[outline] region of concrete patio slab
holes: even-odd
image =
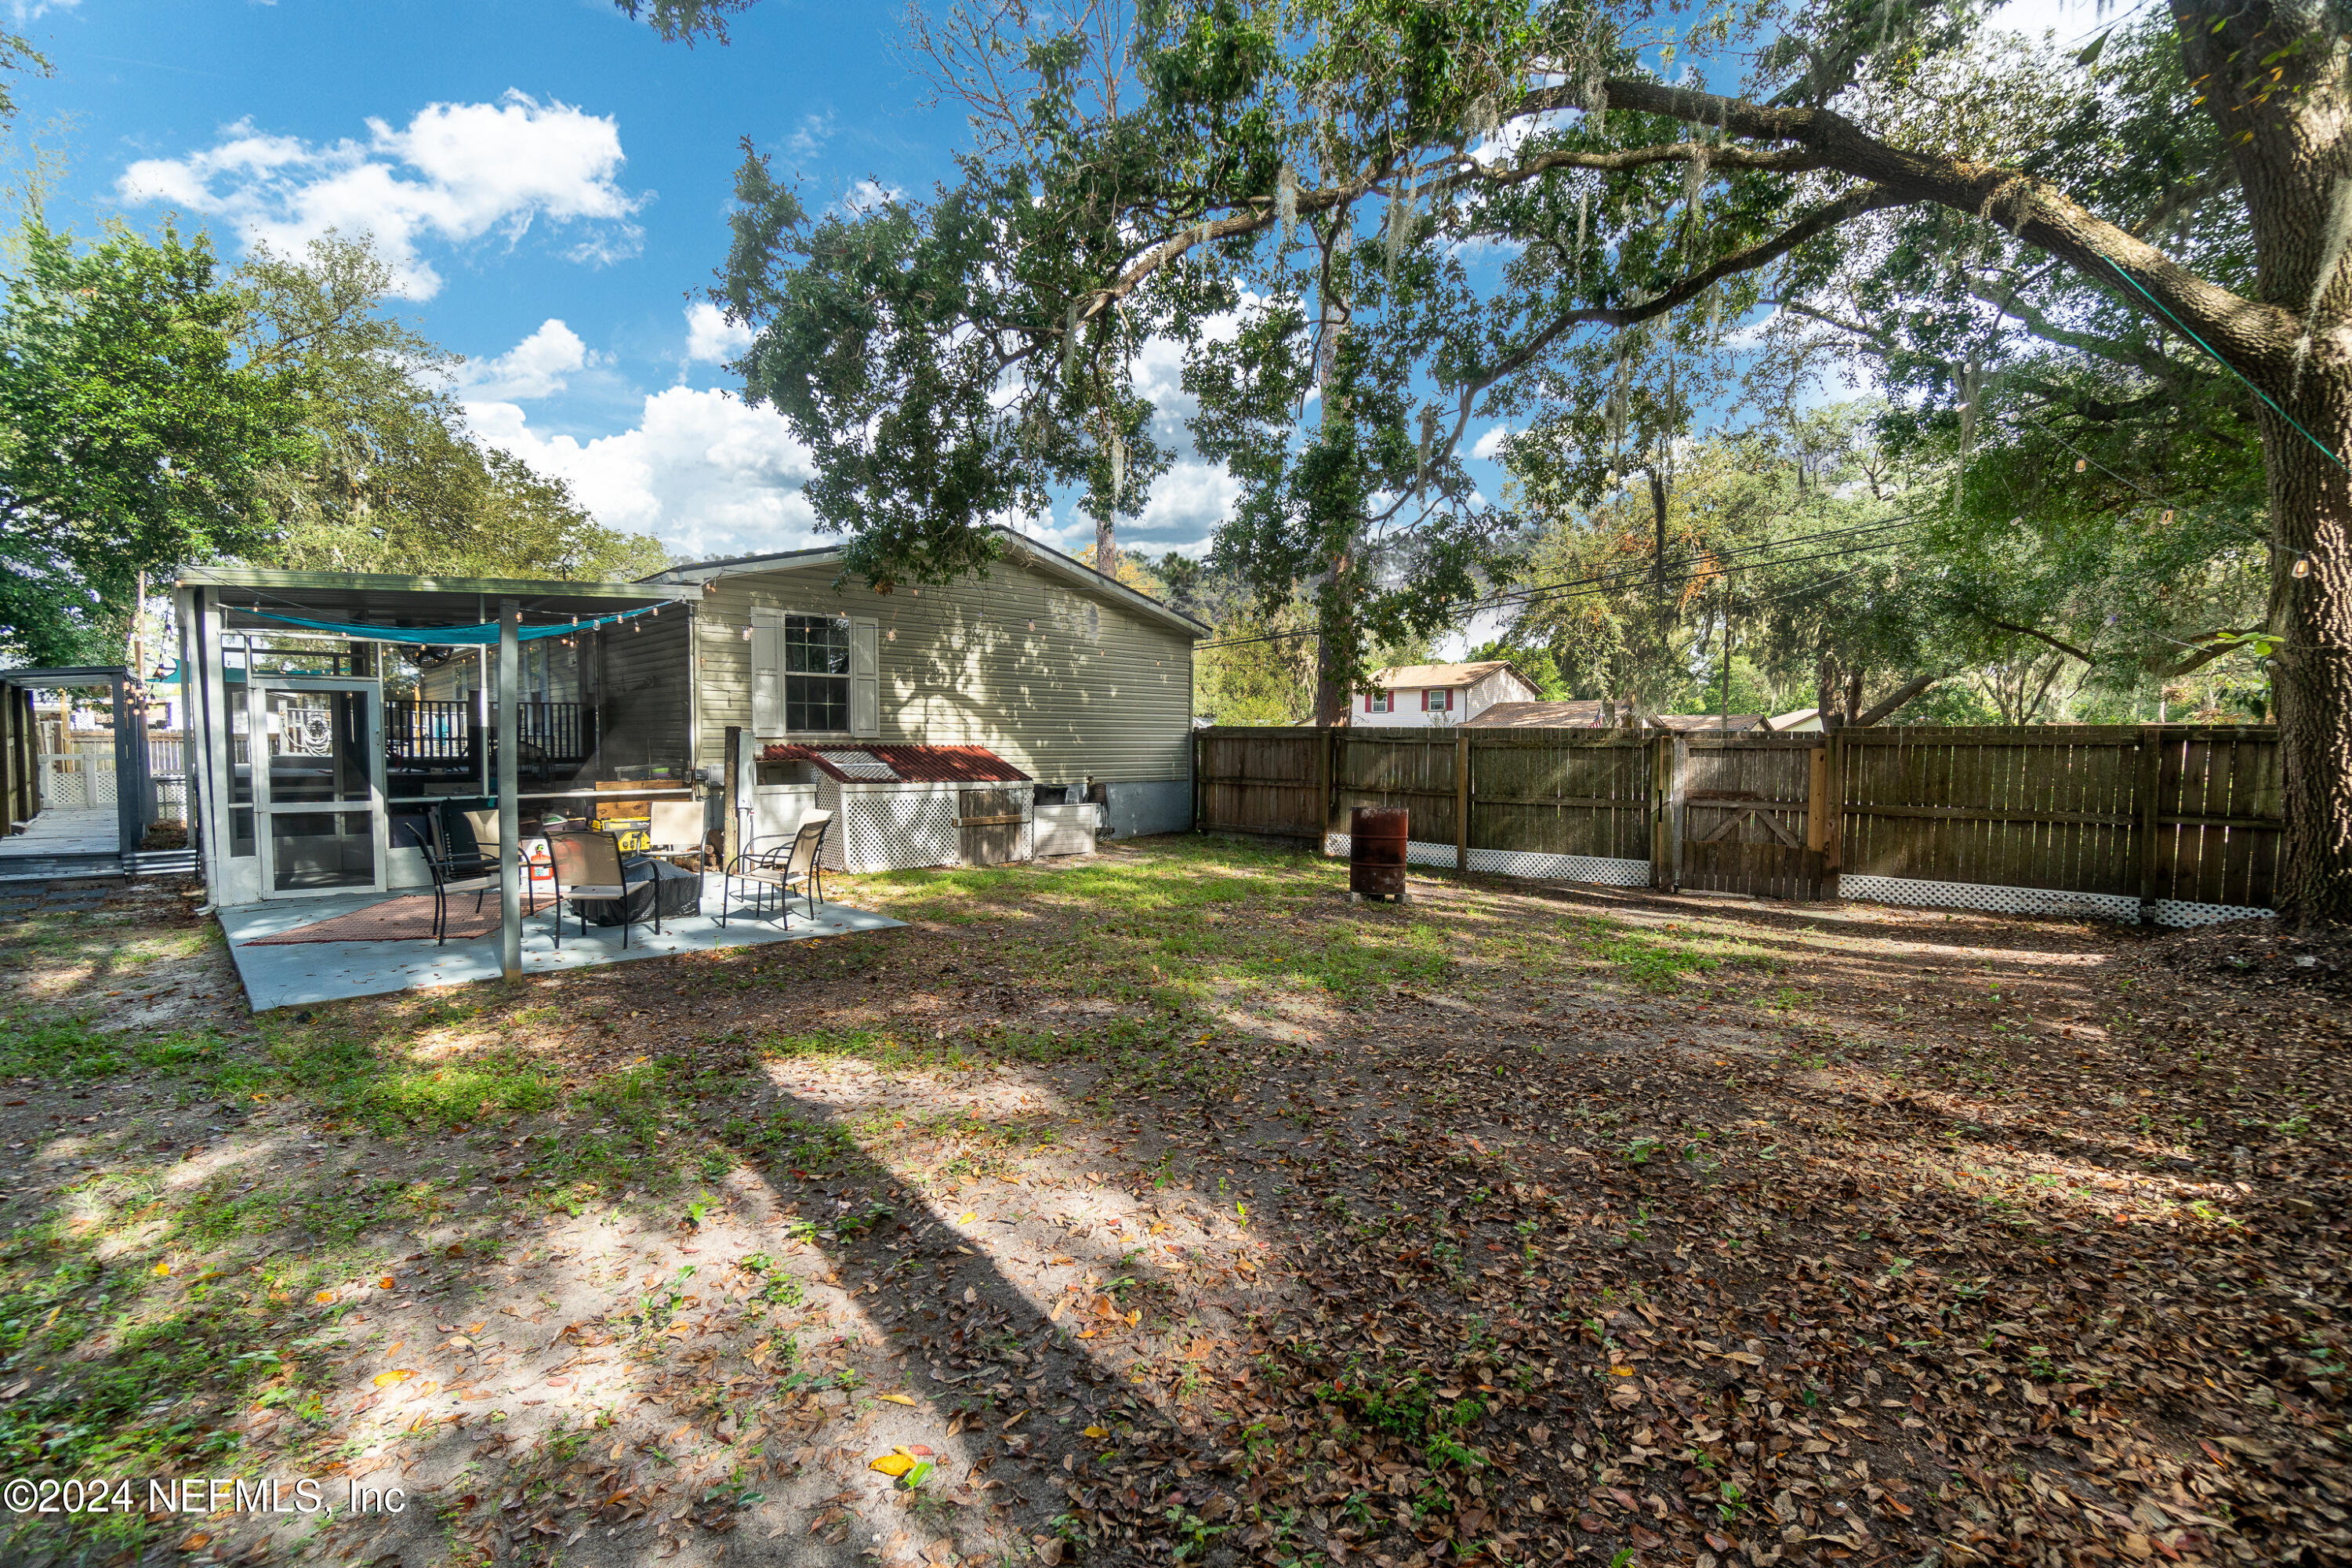
[[[254,946],[253,940],[357,910],[398,893],[365,893],[275,901],[217,911],[253,1012],[498,978],[501,973],[497,935],[436,945],[429,941],[307,942]],[[632,926],[624,950],[619,928],[590,926],[583,937],[568,912],[560,951],[551,936],[552,913],[545,908],[524,921],[522,959],[525,974],[539,974],[728,947],[760,945],[901,927],[904,921],[822,900],[814,921],[797,905],[789,924],[776,912],[756,913],[740,897],[730,909],[727,926],[717,923],[721,893],[714,879],[698,915],[667,918],[658,935],[647,925]]]

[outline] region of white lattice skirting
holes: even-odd
[[[1990,912],[2101,918],[2137,924],[2141,905],[2135,896],[1848,874],[1839,879],[1839,895],[1845,900],[1887,903],[1910,907],[1964,909]],[[2159,900],[2151,912],[2157,925],[2190,926],[2231,920],[2272,916],[2273,910]]]
[[[951,792],[921,790],[871,791],[838,789],[839,813],[835,834],[828,836],[826,860],[834,868],[855,872],[871,872],[951,864],[959,858],[955,796]]]
[[[1650,868],[1648,861],[1472,847],[1468,852],[1469,868],[1473,871],[1535,879],[1585,881],[1615,886],[1643,887],[1650,883]],[[1453,868],[1455,861],[1454,846],[1408,840],[1407,864]],[[1325,838],[1325,853],[1344,858],[1350,851],[1351,835],[1329,834]]]

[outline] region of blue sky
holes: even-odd
[[[877,188],[921,194],[950,174],[961,119],[921,107],[922,90],[893,51],[899,5],[768,0],[731,24],[731,47],[668,45],[599,0],[0,0],[57,69],[53,79],[21,80],[16,154],[38,143],[63,161],[49,206],[53,220],[85,229],[110,216],[150,227],[169,214],[210,227],[231,258],[257,238],[288,248],[328,226],[371,231],[403,276],[401,307],[434,340],[467,357],[462,392],[479,434],[566,479],[599,518],[697,556],[791,547],[811,541],[805,455],[776,415],[736,402],[720,363],[737,346],[709,308],[690,303],[724,257],[729,192],[744,135],[804,177],[811,203],[851,201]],[[1226,476],[1191,459],[1158,483],[1144,518],[1121,524],[1122,543],[1148,551],[1200,546],[1234,494]],[[2024,31],[2078,32],[2095,20],[2091,0],[2020,0],[1999,21]],[[1146,354],[1138,388],[1179,413],[1173,352]],[[1079,547],[1091,528],[1066,515],[1039,530]],[[1494,432],[1472,432],[1481,459],[1494,452]],[[1497,466],[1481,460],[1473,469],[1492,489]]]
[[[948,174],[957,117],[929,110],[889,47],[897,6],[769,1],[733,25],[733,47],[666,45],[603,0],[90,0],[18,5],[15,22],[56,64],[54,79],[21,82],[17,152],[37,142],[64,157],[51,218],[84,229],[110,216],[148,227],[171,212],[211,228],[232,258],[256,235],[284,247],[329,224],[372,230],[404,273],[403,313],[469,362],[464,395],[483,435],[566,477],[604,520],[701,554],[805,542],[802,453],[776,416],[724,398],[726,334],[688,317],[688,300],[724,258],[726,200],[745,134],[808,176],[813,198],[843,200],[866,180],[919,193]]]

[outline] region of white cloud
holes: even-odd
[[[773,409],[750,406],[726,392],[677,386],[646,396],[635,428],[583,442],[569,436],[548,436],[530,427],[526,412],[509,401],[468,404],[467,412],[482,438],[569,482],[580,501],[604,523],[630,531],[653,533],[672,550],[707,557],[789,549],[815,542],[814,513],[800,491],[813,471],[808,454]]]
[[[572,259],[603,263],[635,252],[641,232],[629,220],[643,203],[615,183],[624,159],[615,121],[510,89],[499,104],[429,104],[401,129],[371,118],[368,138],[320,144],[259,132],[248,120],[228,126],[214,147],[179,158],[134,161],[116,182],[124,202],[163,202],[235,222],[248,239],[288,250],[328,231],[371,234],[395,274],[395,291],[407,299],[426,299],[438,290],[442,277],[419,251],[428,239],[464,245],[499,233],[512,246],[541,218],[568,229]]]
[[[15,23],[20,26],[53,11],[68,11],[77,8],[80,0],[10,0],[10,8]]]
[[[1499,459],[1503,455],[1505,443],[1513,433],[1507,426],[1497,426],[1483,433],[1473,446],[1469,453],[1470,458],[1481,459]]]
[[[902,188],[886,184],[870,177],[855,182],[840,204],[844,212],[854,218],[868,216],[903,198],[905,193]]]
[[[1122,531],[1176,537],[1172,543],[1204,538],[1227,515],[1242,492],[1240,483],[1223,467],[1194,458],[1181,459],[1155,482],[1140,517],[1131,521],[1122,519]]]
[[[834,121],[831,113],[812,113],[804,116],[800,125],[785,141],[785,148],[794,158],[805,161],[814,157],[834,133]]]
[[[571,374],[583,370],[592,362],[583,342],[562,320],[551,318],[507,353],[482,360],[467,362],[457,372],[458,385],[480,402],[546,397],[563,389]]]
[[[735,358],[748,349],[756,335],[751,328],[729,322],[719,306],[703,300],[687,308],[688,339],[686,355],[688,363],[720,363]]]

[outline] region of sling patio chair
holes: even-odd
[[[646,853],[694,871],[696,905],[698,910],[705,874],[714,858],[710,847],[703,802],[666,800],[651,803],[650,845]]]
[[[821,897],[821,850],[834,814],[828,811],[814,812],[803,817],[795,834],[759,839],[752,835],[752,811],[741,810],[740,839],[745,847],[724,868],[719,923],[724,926],[735,883],[742,880],[756,889],[755,911],[764,913],[768,889],[777,890],[785,926],[789,927],[789,898],[796,887],[803,893],[812,921]]]
[[[428,816],[440,853],[454,863],[478,861],[491,867],[494,882],[498,862],[493,847],[501,845],[499,830],[499,812],[494,808],[459,810],[454,815],[462,821],[463,834],[451,835],[449,819],[439,810]],[[541,882],[548,869],[543,860],[534,862],[528,854],[532,838],[526,837],[523,858],[517,861],[526,915],[537,913]],[[469,836],[473,843],[469,850],[462,841]]]
[[[635,923],[634,893],[644,887],[651,920],[657,933],[661,931],[658,885],[649,874],[632,883],[628,875],[633,867],[624,859],[615,834],[588,831],[557,831],[546,835],[555,886],[555,945],[559,949],[564,900],[569,900],[584,938],[588,912],[581,908],[583,900],[606,901],[620,916],[616,922],[622,926],[622,948],[627,947],[629,925]]]
[[[478,914],[485,895],[499,889],[499,868],[494,859],[454,854],[440,834],[436,819],[430,841],[412,822],[404,826],[405,840],[420,850],[432,879],[434,903],[432,929],[436,946],[446,944],[448,899],[454,894],[474,893]]]

